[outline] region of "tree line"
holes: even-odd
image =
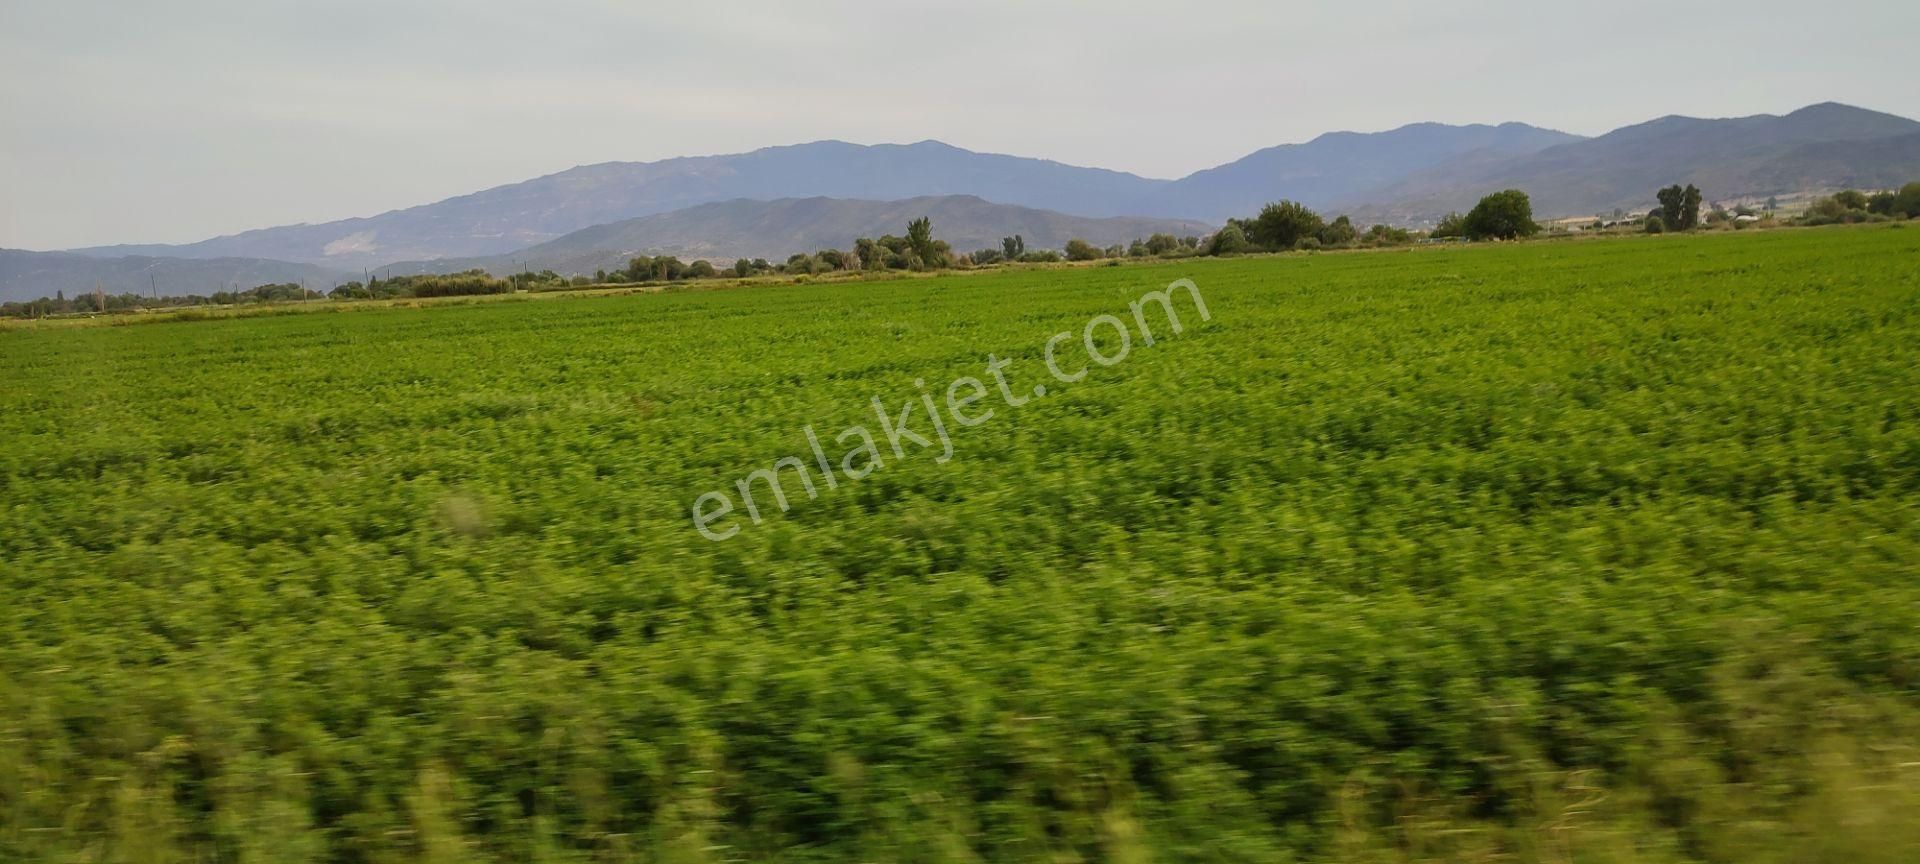
[[[1847,189],[1812,201],[1796,221],[1803,225],[1843,224],[1920,218],[1920,182],[1910,182],[1895,190],[1883,190],[1870,195],[1857,190]]]
[[[346,282],[323,293],[296,283],[269,283],[242,290],[156,297],[129,292],[110,294],[95,292],[0,304],[0,316],[29,318],[199,306],[224,306],[320,299],[347,300],[425,298],[561,290],[595,286],[773,275],[809,276],[842,271],[926,271],[988,267],[1006,264],[1237,255],[1252,253],[1397,246],[1425,240],[1509,240],[1534,236],[1543,229],[1533,218],[1530,199],[1523,190],[1507,189],[1484,196],[1468,213],[1449,213],[1427,232],[1376,224],[1361,232],[1345,214],[1328,220],[1302,203],[1286,200],[1266,204],[1253,218],[1230,218],[1221,229],[1205,237],[1160,233],[1104,248],[1080,238],[1069,239],[1061,250],[1029,249],[1019,234],[1003,238],[1001,246],[956,255],[949,243],[935,237],[928,216],[909,221],[904,234],[856,238],[852,250],[828,249],[792,254],[780,265],[763,258],[741,258],[724,268],[702,259],[685,262],[672,255],[632,257],[624,268],[567,276],[548,269],[496,277],[479,268],[450,274],[405,275]],[[1850,189],[1814,200],[1791,224],[1818,225],[1920,218],[1920,181],[1870,194]],[[1672,184],[1655,192],[1658,203],[1635,225],[1650,233],[1738,226],[1754,213],[1748,208],[1712,209],[1702,217],[1703,193],[1693,185]],[[1595,229],[1615,223],[1594,222]]]
[[[222,305],[241,305],[321,298],[324,294],[297,283],[267,283],[250,288],[215,292],[205,295],[196,294],[155,296],[129,292],[117,293],[85,292],[69,297],[61,290],[52,297],[44,297],[33,300],[0,303],[0,316],[34,318],[56,315],[117,313],[143,309]]]
[[[58,291],[54,297],[0,304],[0,316],[35,318],[66,314],[95,314],[206,306],[236,306],[302,301],[424,298],[500,294],[524,290],[545,290],[589,284],[586,277],[565,278],[549,270],[514,274],[502,279],[478,268],[451,274],[419,274],[349,281],[324,291],[294,283],[268,283],[245,289],[198,294],[154,296],[131,293],[83,293],[70,298]]]
[[[295,284],[267,284],[240,291],[152,298],[133,294],[113,295],[97,303],[91,295],[69,301],[63,294],[29,302],[0,304],[0,316],[26,317],[206,305],[236,305],[305,299],[366,300],[468,296],[613,285],[769,275],[808,276],[841,271],[930,271],[984,267],[1013,263],[1046,263],[1127,258],[1168,258],[1326,247],[1339,248],[1412,242],[1413,233],[1379,224],[1359,234],[1344,215],[1327,223],[1305,206],[1284,200],[1268,206],[1253,220],[1229,220],[1228,225],[1208,238],[1161,233],[1102,248],[1081,239],[1069,239],[1061,250],[1029,249],[1022,234],[1004,237],[1000,248],[956,254],[949,243],[936,237],[929,217],[911,219],[902,235],[855,238],[852,250],[829,249],[795,253],[780,265],[761,258],[740,258],[725,270],[702,258],[685,263],[673,255],[631,257],[624,268],[598,270],[592,275],[563,276],[549,269],[496,277],[478,268],[451,274],[405,275],[346,282],[322,294]]]

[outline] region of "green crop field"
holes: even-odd
[[[1906,862],[1920,841],[1920,225],[1251,258],[110,326],[0,328],[0,861],[1545,861]],[[1201,295],[1169,291],[1181,332],[1144,295],[1186,277]],[[930,441],[891,447],[874,402]],[[763,473],[784,456],[782,513]],[[926,412],[943,416],[950,459]]]

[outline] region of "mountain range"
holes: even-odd
[[[32,296],[46,286],[89,290],[96,278],[112,290],[147,290],[158,272],[177,272],[179,283],[222,282],[207,266],[233,273],[273,272],[267,281],[287,281],[310,268],[334,278],[403,261],[409,268],[440,269],[475,260],[490,268],[526,261],[611,261],[595,255],[647,251],[727,260],[850,245],[855,235],[881,233],[878,202],[938,201],[954,216],[934,219],[936,233],[962,251],[1012,233],[1028,233],[1032,248],[1053,245],[1051,230],[1085,231],[1092,242],[1140,231],[1066,220],[1124,218],[1214,226],[1282,197],[1368,222],[1418,225],[1471,206],[1480,195],[1506,187],[1527,190],[1540,217],[1645,208],[1661,185],[1692,182],[1714,200],[1858,187],[1881,188],[1920,178],[1920,122],[1830,102],[1785,114],[1713,119],[1668,116],[1589,138],[1524,124],[1460,125],[1417,123],[1378,133],[1332,132],[1303,143],[1266,148],[1229,163],[1172,180],[1038,159],[970,151],[939,142],[868,145],[823,141],[724,155],[595,164],[380,215],[321,223],[264,228],[182,245],[117,245],[70,250],[66,257],[19,257],[0,266],[0,300]],[[154,261],[225,259],[221,265],[158,263]],[[128,259],[105,269],[84,259]]]
[[[180,246],[106,247],[78,250],[86,254],[244,255],[356,268],[401,260],[490,255],[514,251],[595,225],[739,198],[766,200],[816,196],[876,200],[959,194],[973,194],[996,202],[1098,216],[1127,214],[1162,182],[1120,172],[1003,155],[976,153],[934,141],[864,146],[837,141],[822,141],[729,155],[589,165],[430,204],[358,219],[261,229]]]
[[[903,234],[908,221],[925,216],[937,227],[937,237],[959,252],[1001,247],[1002,238],[1018,233],[1032,249],[1057,249],[1076,237],[1100,246],[1126,243],[1158,233],[1195,237],[1209,233],[1214,226],[1200,221],[1130,217],[1093,218],[990,202],[969,194],[881,201],[817,197],[768,200],[735,199],[594,226],[505,255],[404,262],[381,268],[388,274],[445,273],[475,268],[498,272],[550,269],[560,273],[585,273],[622,268],[633,256],[670,254],[688,259],[766,258],[777,263],[795,252],[848,247],[850,238]]]
[[[1786,114],[1714,119],[1669,116],[1618,129],[1596,138],[1558,144],[1517,158],[1476,151],[1446,160],[1343,203],[1359,217],[1402,223],[1428,222],[1447,212],[1467,209],[1486,191],[1516,187],[1528,191],[1537,214],[1549,216],[1593,214],[1619,208],[1631,210],[1651,206],[1656,188],[1675,183],[1697,184],[1710,201],[1845,188],[1885,188],[1920,179],[1920,122],[1893,115],[1824,102]]]
[[[1456,126],[1421,122],[1380,133],[1332,132],[1305,143],[1270,147],[1218,167],[1200,171],[1172,183],[1161,192],[1155,210],[1223,222],[1226,218],[1252,216],[1266,203],[1282,199],[1299,201],[1317,209],[1336,209],[1373,200],[1380,191],[1404,179],[1462,159],[1503,162],[1526,157],[1552,147],[1586,140],[1579,136],[1520,123]]]
[[[97,256],[254,257],[293,261],[350,270],[412,259],[485,257],[513,252],[592,226],[729,200],[825,197],[878,201],[968,194],[998,203],[1089,217],[1156,216],[1217,223],[1283,197],[1322,206],[1362,197],[1371,189],[1463,154],[1488,153],[1514,157],[1579,138],[1522,124],[1452,126],[1422,122],[1378,134],[1329,133],[1306,143],[1273,147],[1179,180],[1162,180],[1045,160],[969,151],[936,141],[871,146],[832,141],[766,148],[741,154],[588,165],[514,184],[370,217],[254,230],[183,245],[108,246],[71,250]],[[746,251],[715,247],[722,257]]]
[[[164,295],[208,294],[271,283],[301,283],[323,290],[341,282],[342,273],[311,264],[256,258],[187,258],[138,255],[101,257],[73,253],[0,249],[0,301],[28,300],[63,292],[70,297],[93,291],[96,285],[113,294],[155,292]]]

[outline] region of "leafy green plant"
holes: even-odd
[[[1920,824],[1920,400],[1911,232],[1861,228],[1333,255],[1186,260],[584,298],[499,298],[136,327],[9,325],[0,335],[0,491],[0,860],[404,861],[980,861],[1140,860],[1909,861]],[[956,431],[953,461],[904,460],[719,544],[696,534],[687,507],[699,492],[806,445],[802,428],[838,429],[930,382],[978,374],[989,353],[1003,360],[1014,407],[989,380],[992,422]],[[1185,276],[1201,288],[1213,317],[1068,385],[1045,372],[1044,338],[1105,314],[1133,323],[1123,300]]]

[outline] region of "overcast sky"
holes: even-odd
[[[1920,118],[1912,42],[1920,30],[1920,1],[1593,2],[1292,4],[1214,0],[1206,3],[870,2],[695,2],[368,0],[323,3],[274,0],[0,0],[0,247],[44,249],[122,242],[185,242],[255,227],[374,214],[590,163],[728,152],[827,138],[869,143],[939,139],[959,146],[1172,177],[1334,129],[1376,131],[1423,119],[1457,123],[1517,120],[1589,135],[1672,112],[1706,117],[1781,112],[1828,99]]]

